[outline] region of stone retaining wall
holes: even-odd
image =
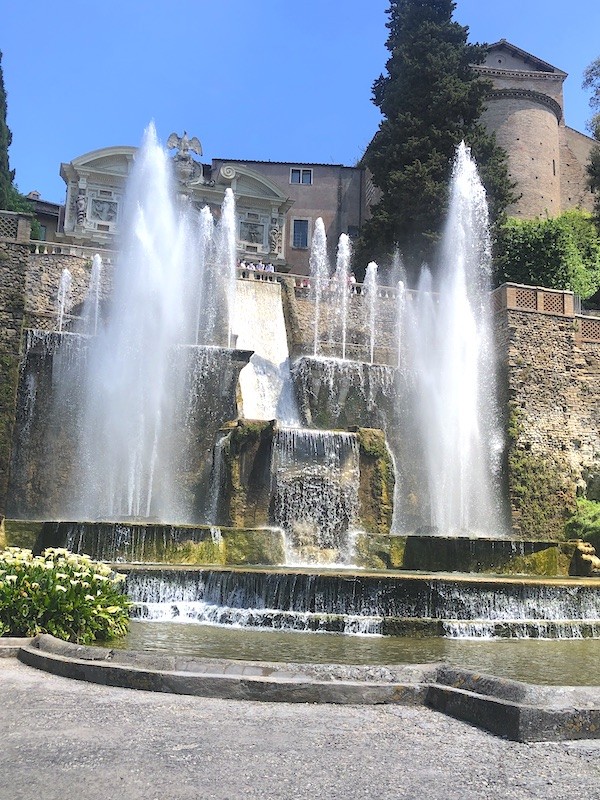
[[[12,435],[15,417],[16,400],[19,372],[19,356],[25,309],[25,294],[27,263],[29,249],[27,245],[0,239],[0,515],[5,514]]]

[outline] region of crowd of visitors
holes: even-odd
[[[262,271],[271,273],[275,273],[275,266],[271,263],[264,264],[260,261],[255,263],[242,260],[238,263],[238,267],[243,270]]]

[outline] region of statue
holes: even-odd
[[[201,144],[197,137],[189,139],[185,130],[180,138],[176,133],[172,133],[167,140],[167,148],[170,149],[178,148],[178,152],[175,156],[175,161],[192,161],[190,151],[202,156],[202,150]]]
[[[579,539],[573,541],[575,547],[569,567],[569,575],[574,576],[595,577],[600,575],[600,559],[597,555],[594,546],[590,543]]]
[[[86,210],[86,198],[84,193],[80,193],[77,197],[75,202],[76,210],[76,220],[78,225],[83,225],[85,220]]]
[[[281,248],[281,231],[279,225],[275,224],[276,225],[272,225],[269,231],[269,236],[270,248],[271,252],[279,252]]]

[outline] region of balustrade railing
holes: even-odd
[[[113,264],[117,255],[115,251],[64,243],[31,240],[30,245],[32,249],[32,253],[38,255],[66,255],[79,257],[88,259],[92,259],[94,255],[99,254],[102,258],[103,264]]]

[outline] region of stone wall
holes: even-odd
[[[375,313],[374,363],[394,365],[398,364],[398,333],[397,329],[398,299],[395,290],[379,289]],[[291,322],[290,351],[293,356],[314,354],[315,309],[310,288],[298,288],[286,293],[287,315]],[[370,362],[370,326],[368,300],[368,295],[348,292],[348,312],[346,336],[346,357],[355,360]],[[318,340],[318,355],[341,357],[342,337],[340,309],[342,299],[334,292],[326,294],[321,305]]]
[[[508,436],[507,481],[515,532],[533,538],[561,538],[564,522],[573,509],[576,494],[585,494],[600,470],[600,343],[581,341],[581,318],[509,309],[505,309],[496,315],[498,350],[502,371]]]
[[[25,292],[27,261],[29,250],[28,245],[0,239],[0,515],[5,514],[6,506],[12,435],[14,423],[19,372],[19,356],[25,309]]]
[[[92,263],[91,258],[62,254],[30,254],[27,265],[27,301],[26,305],[27,319],[27,327],[51,330],[56,329],[58,288],[63,270],[68,269],[72,278],[70,298],[67,308],[66,325],[67,329],[72,324],[71,315],[77,316],[89,288]],[[112,282],[112,269],[110,265],[103,264],[102,297],[106,298],[111,290]]]

